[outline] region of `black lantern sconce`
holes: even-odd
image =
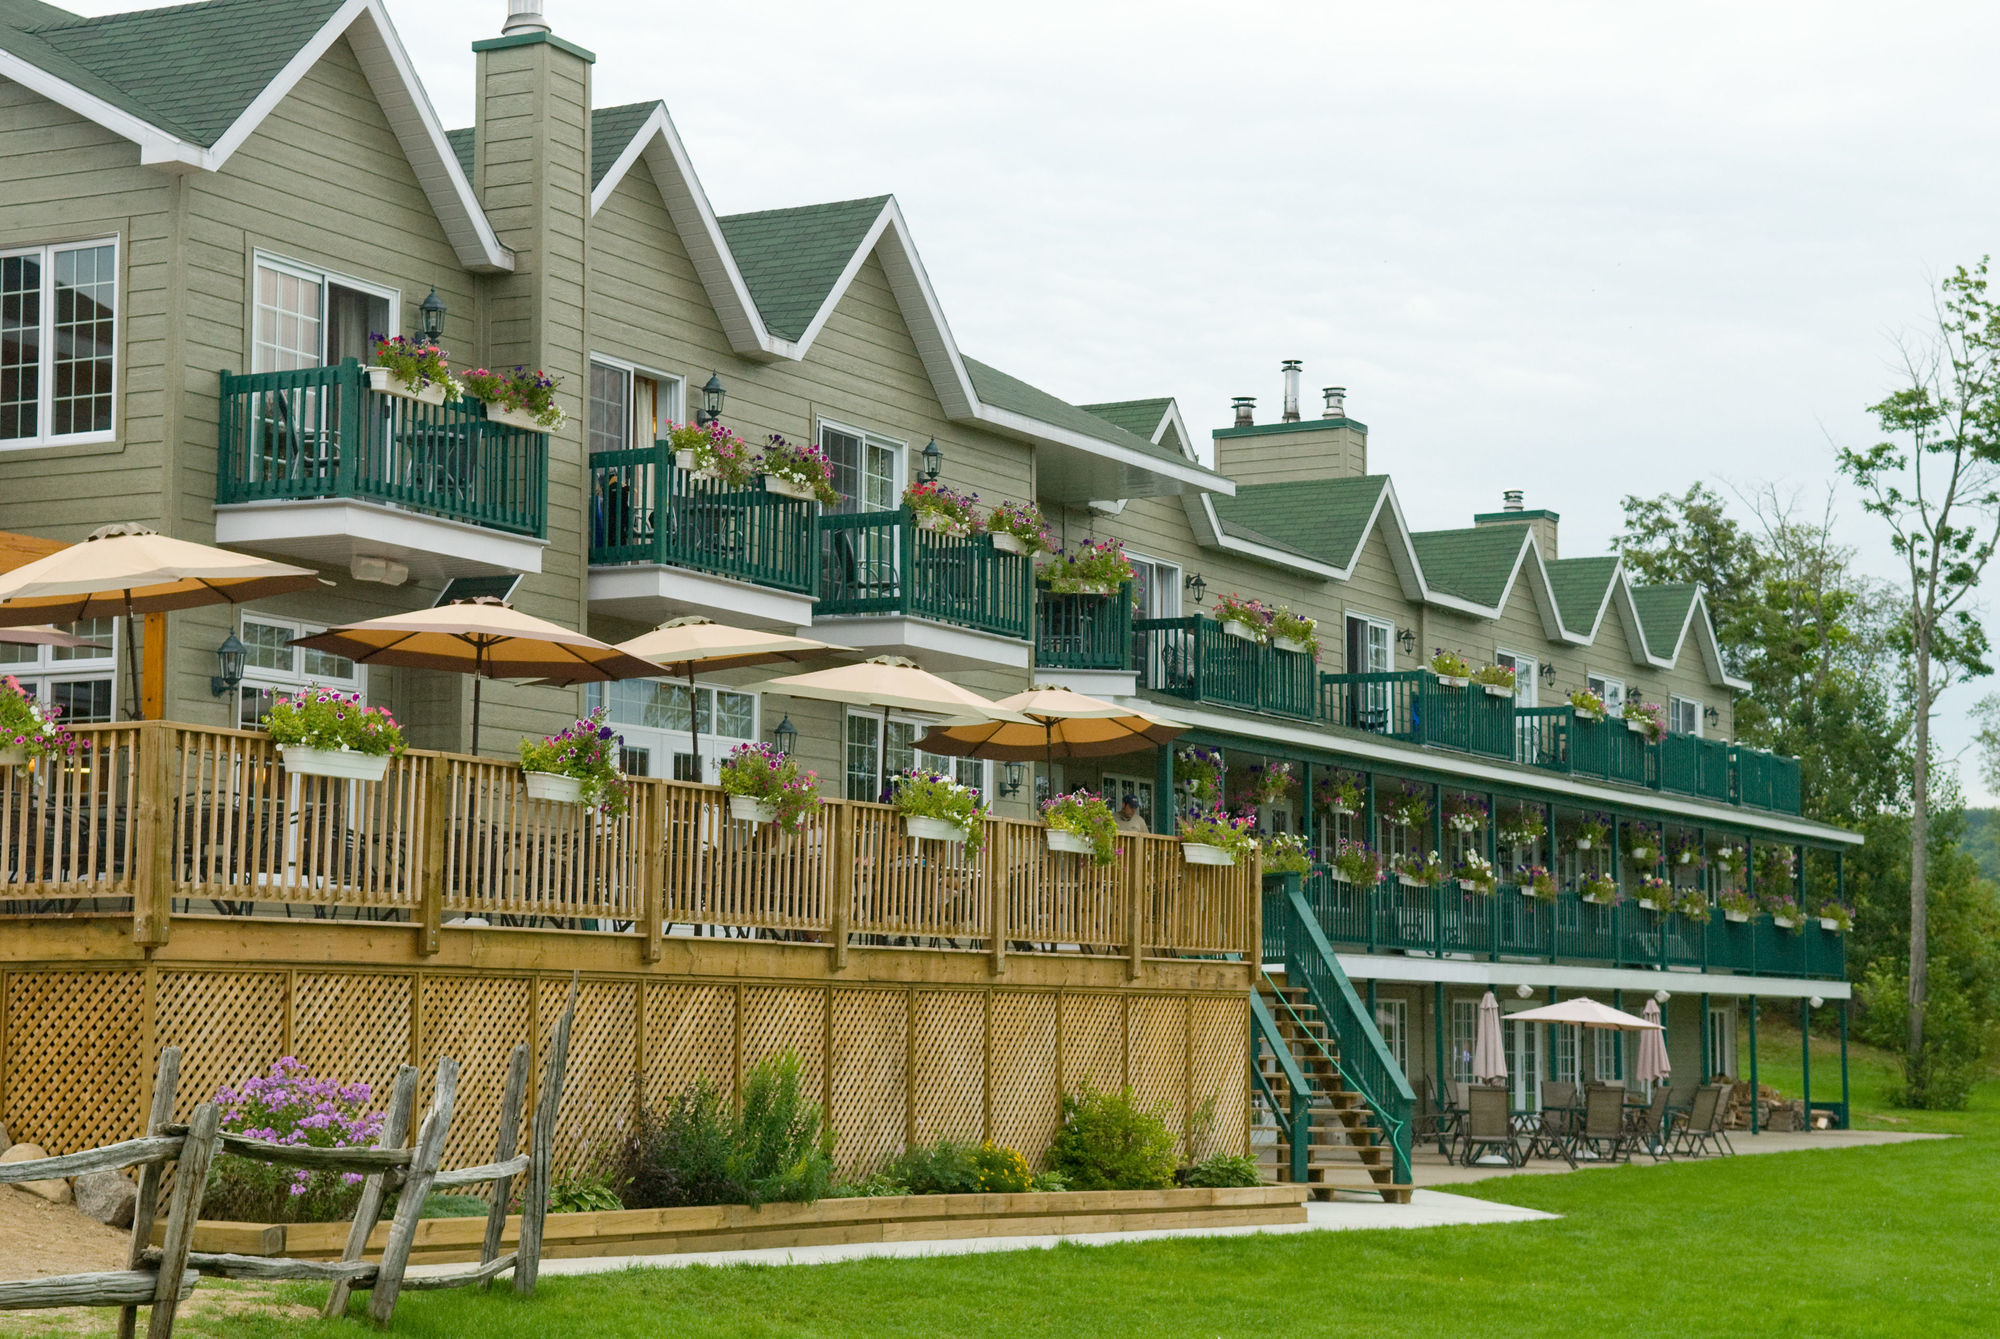
[[[1196,606],[1200,606],[1204,601],[1207,584],[1203,576],[1198,572],[1185,579],[1184,586],[1191,594],[1193,602]]]
[[[726,393],[717,373],[713,372],[701,391],[703,405],[696,411],[696,424],[703,427],[720,421]]]
[[[798,732],[786,714],[774,731],[774,739],[779,752],[789,757],[794,752],[798,739]]]
[[[219,697],[233,692],[242,684],[247,658],[247,648],[232,631],[216,651],[220,673],[211,679],[212,695]]]
[[[1010,798],[1018,793],[1025,783],[1026,767],[1024,763],[1017,761],[1011,761],[1004,764],[1004,776],[998,790],[1001,797]]]
[[[1720,716],[1719,711],[1711,705],[1703,709],[1703,718],[1705,725],[1711,728],[1719,727]]]
[[[923,461],[922,482],[934,482],[940,477],[943,455],[934,438],[931,438],[920,454]]]
[[[1414,654],[1416,647],[1416,636],[1412,629],[1405,627],[1397,634],[1397,646],[1406,655]]]
[[[441,340],[447,308],[433,288],[419,306],[421,324],[418,336],[424,343],[436,344]]]
[[[1552,663],[1544,662],[1539,669],[1539,678],[1543,687],[1553,689],[1557,675],[1556,670]]]

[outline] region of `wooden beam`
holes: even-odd
[[[167,649],[168,645],[167,616],[163,612],[143,615],[142,652],[142,677],[140,698],[141,712],[146,720],[159,720],[166,716]],[[236,721],[233,708],[230,713],[231,722]]]

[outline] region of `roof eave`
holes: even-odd
[[[1345,569],[1226,534],[1214,509],[1212,496],[1205,492],[1182,493],[1182,503],[1198,544],[1203,547],[1232,553],[1260,564],[1326,580],[1346,581],[1352,574],[1352,565]]]

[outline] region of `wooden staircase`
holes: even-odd
[[[1408,1204],[1412,1186],[1396,1182],[1393,1147],[1364,1097],[1350,1088],[1339,1071],[1339,1042],[1301,988],[1266,975],[1257,987],[1298,1072],[1307,1083],[1309,1141],[1305,1171],[1315,1199],[1332,1199],[1338,1191],[1376,1196],[1387,1202]],[[1267,1100],[1259,1100],[1252,1139],[1263,1172],[1269,1180],[1290,1180],[1293,1172],[1287,1129]],[[1263,1081],[1288,1111],[1292,1086],[1279,1059],[1260,1047],[1257,1053]]]

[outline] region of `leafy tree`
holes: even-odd
[[[1988,673],[1986,635],[1969,606],[2000,537],[2000,310],[1988,293],[1987,261],[1971,269],[1960,267],[1942,283],[1935,309],[1935,329],[1925,340],[1903,348],[1907,384],[1870,408],[1886,439],[1864,450],[1841,449],[1838,468],[1862,491],[1864,508],[1887,523],[1902,572],[1899,582],[1900,625],[1908,646],[1912,733],[1909,743],[1911,810],[1907,1060],[1913,1080],[1923,1071],[1929,947],[1927,861],[1932,813],[1931,724],[1939,696],[1953,684]]]
[[[1652,498],[1624,497],[1625,521],[1619,545],[1627,566],[1640,585],[1695,584],[1701,587],[1724,648],[1724,660],[1731,673],[1738,673],[1748,644],[1736,634],[1736,626],[1753,605],[1766,562],[1754,536],[1729,514],[1724,499],[1703,483],[1694,484],[1678,497],[1665,493]]]

